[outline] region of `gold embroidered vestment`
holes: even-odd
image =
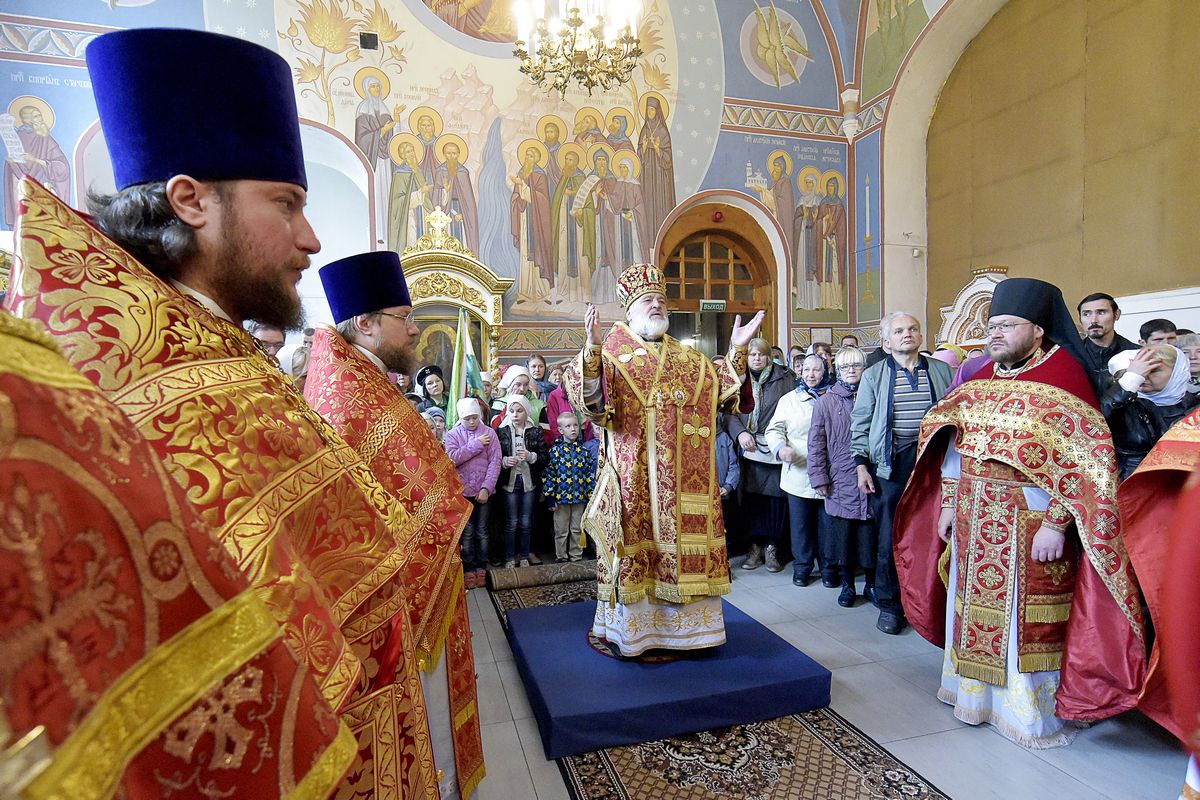
[[[329,702],[357,735],[360,753],[339,791],[343,796],[436,797],[437,790],[424,705],[407,618],[401,574],[413,534],[407,513],[374,478],[366,464],[307,403],[243,330],[219,318],[163,282],[36,181],[23,179],[17,234],[18,259],[6,304],[16,315],[42,320],[71,363],[134,422],[280,624],[286,643],[308,666]]]
[[[605,429],[596,488],[584,514],[584,531],[595,539],[598,552],[598,598],[627,605],[645,598],[680,604],[730,591],[727,554],[714,458],[718,411],[734,407],[740,395],[741,384],[732,359],[721,372],[700,353],[665,335],[659,342],[644,341],[622,323],[615,324],[600,348],[584,350],[564,375],[570,403]],[[603,408],[591,409],[585,400],[584,378],[601,379]]]

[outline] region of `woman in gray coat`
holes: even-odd
[[[864,370],[865,358],[860,349],[845,346],[839,351],[835,360],[839,375],[837,383],[816,402],[809,432],[808,449],[808,472],[812,487],[825,498],[825,508],[828,519],[832,560],[841,568],[842,588],[838,598],[839,605],[850,608],[856,601],[855,576],[856,566],[862,566],[865,578],[864,596],[873,601],[875,562],[875,533],[868,496],[858,489],[857,468],[850,448],[851,416],[859,383]]]
[[[761,338],[755,338],[748,345],[748,370],[753,392],[754,408],[749,414],[731,414],[727,416],[726,429],[741,451],[742,478],[740,504],[742,529],[750,533],[751,547],[742,569],[755,569],[765,562],[769,571],[778,572],[784,568],[788,537],[787,516],[787,498],[780,485],[782,463],[766,439],[766,432],[780,399],[795,389],[794,376],[784,367],[773,363],[770,343]]]

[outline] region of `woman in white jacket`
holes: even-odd
[[[765,432],[768,447],[783,463],[780,486],[788,496],[791,546],[793,553],[793,585],[806,586],[810,581],[815,559],[822,573],[823,586],[838,587],[840,580],[836,565],[829,565],[827,534],[822,496],[811,487],[807,470],[807,443],[815,400],[824,392],[827,367],[823,359],[815,354],[804,359],[798,388],[781,399]]]

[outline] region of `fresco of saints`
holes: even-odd
[[[573,140],[586,150],[596,143],[605,141],[604,133],[599,126],[604,117],[595,107],[585,106],[577,111],[573,131]]]
[[[474,254],[479,252],[479,240],[477,206],[470,174],[463,162],[469,154],[465,141],[457,134],[445,134],[437,139],[436,154],[438,163],[433,182],[433,204],[442,208],[451,218],[450,234]]]
[[[816,226],[821,199],[818,189],[822,175],[819,169],[809,166],[801,170],[796,179],[801,193],[799,202],[795,209],[792,230],[794,246],[794,306],[800,310],[814,310],[820,307],[820,286],[817,276],[819,257],[819,241],[816,231]]]
[[[409,126],[411,131],[415,133],[424,151],[424,155],[421,161],[421,172],[427,182],[432,182],[438,165],[435,144],[438,138],[442,134],[444,125],[441,115],[435,110],[427,106],[421,106],[413,110],[409,117]]]
[[[510,202],[511,226],[514,246],[519,252],[518,302],[531,304],[545,301],[550,293],[554,276],[554,266],[551,251],[552,244],[549,181],[545,168],[548,162],[547,148],[539,140],[530,138],[524,141],[517,147],[521,163],[517,174],[509,177],[514,186]]]
[[[397,253],[402,253],[405,247],[415,242],[424,232],[424,222],[426,215],[434,209],[430,193],[430,186],[421,174],[420,163],[425,151],[417,136],[409,133],[399,133],[392,137],[390,144],[390,158],[392,169],[387,210],[387,248]]]
[[[632,152],[636,152],[635,148],[630,136],[632,125],[632,113],[624,108],[618,107],[610,110],[605,117],[605,121],[607,134],[606,138],[607,142],[614,152],[625,150]]]
[[[354,77],[355,90],[361,99],[355,110],[354,142],[366,157],[374,175],[376,192],[375,205],[378,213],[383,214],[383,192],[387,191],[389,171],[392,163],[389,152],[389,146],[393,131],[405,106],[397,106],[394,117],[384,102],[390,91],[390,81],[383,71],[375,67],[368,66],[359,70]]]
[[[571,302],[590,302],[591,280],[591,266],[584,253],[595,253],[595,217],[577,206],[577,194],[586,177],[580,166],[586,159],[586,152],[574,142],[563,144],[559,151],[561,178],[553,197],[551,207],[553,216],[552,253],[555,262],[554,303]]]
[[[644,202],[640,178],[641,164],[634,152],[617,152],[614,157],[617,180],[616,187],[609,201],[616,214],[617,234],[618,266],[622,269],[633,264],[652,261],[651,249],[653,245],[645,228]]]
[[[557,115],[549,114],[540,118],[537,123],[536,129],[538,137],[546,147],[548,158],[546,169],[550,184],[550,192],[553,197],[561,176],[561,167],[559,157],[559,150],[563,143],[562,137],[567,128],[565,121]]]
[[[652,236],[656,236],[662,224],[676,205],[672,142],[667,122],[669,108],[663,96],[656,92],[647,92],[641,98],[640,109],[643,120],[638,137],[637,153],[642,165],[642,182],[648,230]]]
[[[591,281],[591,302],[600,305],[616,302],[616,274],[613,263],[618,259],[616,213],[610,202],[617,189],[617,179],[611,168],[613,153],[606,144],[598,143],[588,151],[587,157],[592,169],[576,192],[575,207],[593,219],[595,235],[592,239],[590,252],[586,247],[584,253],[593,269]]]
[[[839,175],[833,174],[825,182],[826,194],[822,197],[818,213],[817,228],[820,239],[819,247],[820,259],[819,271],[820,279],[820,308],[844,310],[843,290],[846,274],[847,219],[845,206],[841,196],[844,191],[844,186]]]
[[[54,111],[43,99],[32,96],[21,96],[11,102],[8,113],[12,115],[15,132],[22,145],[23,153],[16,155],[10,152],[5,160],[3,169],[4,191],[4,221],[9,230],[14,226],[19,180],[26,174],[38,181],[60,198],[68,201],[70,188],[70,164],[61,147],[51,134],[55,121]]]

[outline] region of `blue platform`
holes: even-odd
[[[591,601],[508,611],[508,637],[537,722],[547,758],[553,759],[614,746],[634,744],[721,727],[770,719],[829,705],[832,673],[729,603],[723,603],[727,643],[719,647],[694,652],[681,659],[659,663],[619,659],[601,654],[588,640],[595,607]]]

